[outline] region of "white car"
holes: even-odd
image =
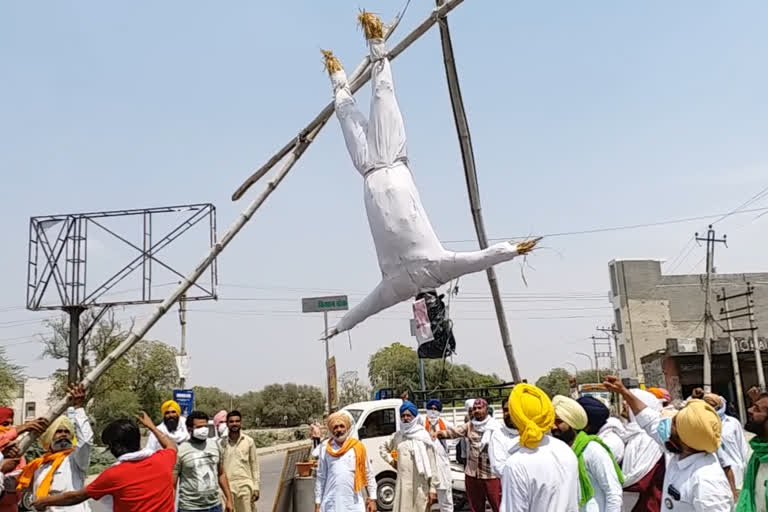
[[[382,511],[392,510],[394,501],[397,472],[379,455],[379,446],[400,428],[400,418],[399,409],[403,402],[399,398],[355,403],[345,406],[342,410],[349,412],[355,421],[351,434],[361,440],[366,448],[370,465],[377,481],[377,510]],[[452,461],[453,495],[456,510],[461,510],[466,502],[463,467]]]

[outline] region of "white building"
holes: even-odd
[[[49,397],[54,386],[55,380],[49,377],[42,378],[36,377],[25,377],[20,384],[17,397],[14,401],[12,407],[14,411],[14,420],[17,425],[31,419],[48,415],[50,407]]]

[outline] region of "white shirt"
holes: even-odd
[[[579,510],[578,499],[578,461],[570,446],[546,434],[536,449],[530,449],[518,444],[512,451],[504,466],[501,480],[502,486],[502,499],[501,510],[505,512],[575,512]]]
[[[504,425],[501,429],[495,430],[491,435],[488,447],[488,451],[489,461],[493,472],[499,479],[502,475],[505,464],[510,455],[512,448],[519,444],[519,432]]]
[[[50,495],[83,489],[90,462],[90,458],[93,442],[93,433],[84,409],[80,408],[76,409],[69,408],[67,414],[75,428],[76,445],[72,453],[66,457],[54,475],[50,489]],[[77,505],[61,507],[50,507],[46,510],[53,512],[90,512],[90,507],[86,501]],[[34,474],[34,493],[44,479],[51,467],[51,462],[41,466]]]
[[[681,459],[678,454],[674,454],[668,459],[663,487],[662,503],[661,509],[676,512],[731,512],[733,504],[731,488],[717,458],[714,454],[698,453]],[[663,442],[658,435],[658,428],[661,418],[661,414],[646,407],[636,418],[638,424],[655,440],[663,446]],[[672,497],[671,490],[676,490],[677,497]]]
[[[617,463],[620,465],[624,457],[625,446],[624,444],[623,437],[625,434],[625,430],[624,426],[618,418],[610,417],[597,434],[610,449]]]
[[[323,443],[319,456],[315,487],[315,503],[320,505],[321,512],[365,512],[365,499],[362,492],[355,493],[354,488],[356,457],[354,450],[350,449],[343,455],[339,457],[333,457],[327,451],[326,443]],[[372,499],[376,499],[376,484],[375,477],[368,461],[366,461],[367,485],[368,496]],[[334,441],[330,441],[334,449],[338,450],[338,446]]]
[[[584,450],[583,455],[584,463],[594,491],[594,496],[580,509],[584,512],[621,512],[622,508],[623,492],[622,486],[619,481],[613,461],[607,451],[598,442],[590,442]]]
[[[736,488],[741,490],[743,483],[743,478],[748,456],[749,447],[746,440],[743,429],[739,421],[735,418],[726,415],[721,418],[722,423],[721,442],[721,446],[716,453],[722,467],[730,467],[733,472]]]
[[[167,426],[162,422],[157,426],[157,429],[167,436],[175,441],[177,445],[189,440],[190,436],[186,428],[186,417],[179,417],[179,423],[176,430],[172,433],[169,432]],[[153,452],[159,451],[162,447],[154,434],[150,433],[145,447]]]

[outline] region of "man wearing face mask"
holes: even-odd
[[[504,466],[512,448],[519,443],[519,433],[511,419],[508,402],[502,404],[503,418],[503,424],[501,428],[492,432],[488,448],[489,461],[493,472],[497,477],[501,478]]]
[[[499,478],[492,471],[488,453],[488,445],[493,432],[501,428],[501,424],[489,415],[488,404],[483,398],[477,398],[472,405],[472,414],[470,422],[464,425],[454,427],[446,431],[437,433],[438,438],[466,438],[468,447],[467,460],[465,468],[465,482],[468,500],[472,512],[484,512],[486,499],[494,512],[498,512],[501,504],[501,486]]]
[[[435,448],[436,460],[438,467],[438,472],[447,472],[447,476],[442,477],[452,482],[444,488],[437,491],[438,502],[441,512],[453,512],[452,478],[450,474],[450,461],[448,456],[449,450],[445,441],[437,439],[438,432],[445,432],[452,426],[447,423],[440,417],[443,407],[440,399],[430,399],[427,403],[426,419],[424,423],[425,428],[435,441]]]
[[[715,454],[720,445],[721,421],[714,409],[702,400],[692,399],[673,418],[662,418],[659,412],[648,407],[633,394],[628,391],[616,376],[607,376],[604,384],[609,390],[621,394],[635,416],[638,424],[643,429],[672,455],[668,460],[663,486],[662,505],[663,509],[679,512],[730,512],[733,503],[731,490],[725,475]]]
[[[17,491],[31,488],[37,499],[82,488],[89,467],[91,451],[93,443],[93,433],[84,409],[85,393],[83,386],[70,387],[69,398],[71,405],[67,412],[67,416],[59,416],[39,438],[40,445],[47,451],[43,456],[32,461],[25,467],[18,480]],[[84,503],[65,508],[52,506],[49,510],[55,512],[88,512],[89,508]]]
[[[163,422],[156,427],[166,435],[173,439],[176,444],[179,445],[191,438],[186,427],[186,418],[181,415],[181,410],[179,404],[173,400],[168,400],[161,405],[161,412],[163,416]],[[155,451],[161,449],[161,445],[154,434],[150,434],[145,448]]]
[[[86,488],[40,499],[33,503],[34,508],[41,510],[47,507],[71,507],[82,503],[89,499],[110,501],[112,510],[116,512],[170,512],[174,511],[173,473],[177,448],[175,442],[157,429],[150,418],[146,413],[142,413],[138,421],[155,434],[162,446],[161,450],[154,452],[140,448],[140,431],[135,421],[125,419],[112,422],[102,432],[102,439],[118,462],[105,470]]]
[[[568,445],[573,449],[578,461],[579,495],[579,504],[581,512],[620,512],[622,508],[622,483],[624,478],[608,447],[596,436],[584,432],[590,422],[585,410],[577,401],[567,397],[557,395],[552,400],[555,411],[555,424],[551,434]]]
[[[39,435],[46,431],[47,423],[46,419],[38,419],[16,427],[13,426],[14,412],[12,408],[2,407],[0,411],[0,467],[2,471],[3,485],[2,495],[0,499],[0,512],[17,512],[19,497],[16,491],[17,480],[26,465],[26,461],[13,441],[20,435],[27,431],[32,431]]]
[[[768,393],[761,392],[754,387],[748,392],[753,405],[748,409],[748,420],[744,428],[755,435],[749,443],[753,452],[746,467],[743,484],[736,508],[736,512],[763,512],[768,510],[768,491],[766,485],[768,478]]]
[[[365,445],[350,435],[351,419],[345,411],[332,413],[328,418],[327,425],[331,438],[319,452],[315,491],[315,512],[376,512],[376,481],[368,460]],[[367,491],[367,500],[363,495],[364,487]]]
[[[379,449],[380,456],[397,470],[398,474],[395,493],[393,512],[401,512],[424,511],[430,505],[437,501],[437,491],[452,484],[441,480],[442,472],[438,472],[435,451],[435,445],[432,438],[418,421],[418,409],[412,402],[404,401],[400,409],[400,430],[391,436]]]
[[[743,429],[738,419],[726,415],[727,404],[724,398],[714,393],[709,393],[704,395],[704,401],[715,409],[722,422],[721,445],[718,449],[716,454],[732,488],[735,502],[738,500],[739,493],[743,483],[744,470],[748,456],[748,446]]]
[[[233,497],[235,512],[253,512],[260,495],[260,469],[254,440],[241,432],[242,424],[242,417],[240,412],[235,410],[228,413],[227,418],[228,437],[219,440],[223,464]]]
[[[213,416],[213,420],[214,428],[219,438],[222,439],[226,438],[228,435],[228,431],[227,422],[228,414],[226,410],[221,410]]]
[[[215,438],[208,438],[208,415],[200,411],[192,411],[186,419],[186,426],[191,435],[190,439],[179,446],[175,472],[178,477],[179,499],[179,512],[222,512],[218,491],[220,488],[224,495],[226,512],[234,512],[229,482],[224,471],[221,454],[221,449]]]

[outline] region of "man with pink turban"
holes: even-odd
[[[213,416],[213,421],[214,427],[219,438],[223,438],[227,437],[228,433],[227,422],[227,414],[228,414],[226,410],[221,410]]]

